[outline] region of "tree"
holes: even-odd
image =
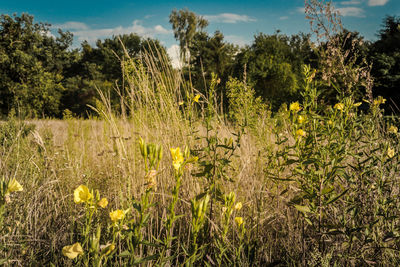
[[[112,103],[117,110],[120,104],[120,94],[114,89],[117,87],[123,89],[123,76],[121,63],[126,56],[137,59],[140,59],[143,53],[153,51],[156,56],[155,51],[166,54],[165,48],[160,44],[158,40],[142,38],[136,34],[126,34],[114,36],[103,40],[97,40],[95,48],[85,41],[81,45],[82,48],[77,60],[74,64],[67,76],[65,86],[67,89],[62,97],[63,109],[70,109],[73,113],[84,116],[92,111],[87,105],[94,106],[97,94],[96,89],[97,88],[110,94]]]
[[[379,32],[379,39],[371,45],[370,57],[373,63],[372,66],[372,75],[374,78],[374,85],[373,89],[374,95],[381,95],[389,100],[388,104],[390,107],[390,111],[398,113],[400,112],[400,36],[400,17],[388,16],[384,19],[383,27]]]
[[[232,70],[234,62],[235,55],[238,51],[237,47],[224,41],[224,36],[220,31],[216,31],[212,37],[201,31],[194,36],[191,47],[189,46],[191,58],[190,62],[193,69],[192,72],[192,80],[195,87],[199,90],[208,88],[213,72],[215,74],[221,79],[220,88],[224,87],[225,83],[232,74]]]
[[[59,112],[60,98],[64,88],[62,84],[62,71],[66,62],[67,52],[66,50],[70,44],[72,39],[70,34],[59,31],[60,37],[56,38],[49,35],[49,25],[41,23],[34,23],[33,16],[23,13],[20,17],[16,16],[0,15],[0,109],[2,114],[6,115],[13,107],[23,112],[29,116],[57,116]]]
[[[256,35],[252,45],[243,49],[236,57],[235,72],[236,77],[240,77],[246,73],[249,82],[254,85],[257,96],[261,96],[263,99],[271,104],[273,110],[277,110],[282,103],[290,101],[297,97],[298,88],[300,87],[301,75],[301,66],[310,61],[312,53],[308,35],[300,35],[291,38],[278,32],[272,35],[260,34]]]
[[[185,63],[188,58],[189,48],[192,44],[193,38],[197,32],[201,32],[204,28],[208,26],[208,21],[192,12],[187,9],[179,10],[178,12],[175,8],[171,13],[169,17],[169,21],[172,25],[172,26],[176,40],[178,40],[180,44],[181,57]]]

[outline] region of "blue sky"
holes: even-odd
[[[24,12],[34,15],[36,22],[46,22],[53,25],[52,31],[56,34],[56,28],[71,31],[75,36],[74,46],[78,47],[83,40],[88,40],[92,45],[98,39],[106,38],[116,34],[133,32],[143,36],[157,38],[168,48],[171,55],[176,54],[177,43],[174,39],[168,17],[173,9],[187,8],[209,20],[210,24],[207,29],[210,34],[219,29],[224,35],[226,40],[239,45],[250,44],[255,34],[262,32],[268,34],[272,34],[278,29],[287,34],[293,34],[301,32],[309,33],[309,25],[305,18],[303,9],[304,5],[304,0],[261,0],[198,1],[150,1],[152,2],[117,0],[109,1],[99,0],[95,1],[75,0],[65,1],[33,0],[0,0],[0,13],[10,15],[14,13],[20,14]],[[334,5],[341,13],[344,26],[350,30],[360,32],[366,39],[375,40],[385,15],[393,15],[400,16],[400,0],[344,0],[342,1],[333,1]]]

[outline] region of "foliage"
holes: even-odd
[[[397,89],[400,87],[400,72],[399,74],[400,50],[398,44],[400,41],[400,17],[387,16],[384,20],[383,26],[379,33],[379,39],[371,45],[370,57],[372,62],[372,74],[374,78],[374,85],[373,92],[377,95],[381,95],[388,99],[388,106],[391,107],[386,111],[397,113],[399,112],[400,102],[400,96]]]
[[[61,85],[63,64],[65,64],[66,50],[71,42],[71,36],[67,33],[59,32],[60,36],[56,39],[46,35],[49,31],[48,25],[40,23],[33,23],[33,17],[23,13],[20,17],[4,15],[0,16],[0,70],[0,98],[1,100],[0,107],[2,114],[7,114],[13,107],[22,113],[32,116],[53,116],[58,114],[61,94],[65,88]]]
[[[281,104],[291,99],[296,99],[298,96],[298,90],[300,86],[301,74],[301,65],[307,62],[312,55],[312,51],[309,45],[309,36],[301,35],[291,39],[287,36],[277,33],[273,35],[267,35],[260,33],[255,38],[253,43],[250,47],[243,49],[237,57],[237,71],[243,71],[243,66],[245,66],[244,70],[250,82],[254,84],[254,88],[258,96],[260,96],[266,101],[271,104],[273,110],[277,110]],[[298,56],[303,54],[303,57]]]
[[[181,56],[184,63],[188,57],[188,53],[190,59],[190,52],[189,48],[191,45],[194,37],[196,33],[201,32],[204,28],[208,26],[208,21],[192,12],[187,9],[178,10],[174,9],[171,13],[169,17],[174,33],[175,39],[179,40],[180,46]]]
[[[257,125],[258,119],[263,116],[264,116],[267,111],[266,109],[266,105],[262,103],[261,97],[255,97],[255,91],[245,83],[240,81],[236,79],[231,78],[226,85],[227,95],[229,102],[229,115],[232,120],[240,125],[249,126],[254,129]]]

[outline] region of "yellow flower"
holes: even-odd
[[[241,217],[235,217],[235,219],[234,220],[239,227],[243,224],[243,218]]]
[[[193,98],[193,102],[199,103],[198,102],[200,98],[200,95],[198,94]]]
[[[344,107],[345,107],[343,103],[338,103],[334,105],[334,108],[338,110],[343,111]]]
[[[113,243],[109,244],[103,245],[100,246],[101,254],[104,255],[109,255],[115,248],[115,244]]]
[[[389,147],[387,153],[387,154],[389,158],[393,158],[395,154],[394,148],[393,150],[391,147]]]
[[[74,259],[75,258],[79,255],[83,255],[83,250],[79,242],[76,243],[72,245],[63,247],[62,252],[62,254],[70,259]]]
[[[242,203],[240,202],[238,202],[234,207],[235,210],[240,210],[242,207]]]
[[[116,222],[123,219],[125,215],[128,211],[129,210],[122,211],[124,210],[117,209],[119,210],[111,211],[109,214],[111,221],[115,223]]]
[[[330,120],[328,120],[327,124],[330,125],[332,125],[334,123]]]
[[[392,125],[391,125],[388,130],[389,133],[394,133],[395,135],[398,131],[398,128],[396,126]]]
[[[307,134],[306,133],[304,130],[300,129],[299,128],[296,132],[296,136],[299,137],[303,137]]]
[[[181,101],[177,104],[180,106],[184,104],[184,103],[185,102]]]
[[[8,187],[6,193],[7,194],[14,193],[12,192],[22,191],[23,189],[23,188],[19,182],[15,179],[13,179],[9,182]]]
[[[174,149],[172,148],[170,148],[170,150],[173,162],[173,167],[174,165],[175,170],[179,170],[184,161],[183,155],[180,151],[180,148],[178,147]]]
[[[300,111],[301,108],[299,102],[296,101],[296,102],[291,103],[289,107],[290,111],[296,112]]]
[[[80,185],[79,187],[74,190],[74,202],[78,204],[81,203],[87,202],[92,199],[92,195],[89,190],[85,185]]]
[[[301,124],[305,121],[305,120],[304,116],[300,115],[299,115],[297,119],[298,123]]]
[[[106,198],[102,198],[98,203],[99,206],[103,208],[107,208],[106,207],[108,204],[108,200]]]
[[[386,98],[385,100],[382,96],[378,96],[377,99],[376,98],[373,102],[374,105],[378,106],[385,103],[386,102]]]

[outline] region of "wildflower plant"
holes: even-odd
[[[83,223],[78,225],[81,229],[77,239],[81,240],[71,245],[64,246],[61,253],[66,257],[80,263],[86,265],[91,264],[95,266],[100,266],[106,263],[107,260],[106,255],[101,253],[100,245],[102,228],[98,217],[95,216],[99,209],[105,209],[108,204],[107,198],[100,198],[100,194],[98,190],[93,191],[85,185],[80,185],[73,191],[73,200],[76,205],[83,205],[85,213],[84,216]]]
[[[379,131],[372,131],[373,128],[379,129],[381,124],[378,106],[384,102],[380,97],[372,104],[370,116],[358,116],[360,102],[355,102],[351,96],[341,97],[333,107],[320,107],[316,85],[311,78],[312,72],[308,67],[304,67],[305,87],[302,104],[296,105],[291,110],[291,138],[284,138],[276,132],[276,142],[279,148],[271,159],[275,162],[275,169],[268,168],[268,176],[277,181],[286,181],[296,188],[291,194],[289,204],[303,218],[300,226],[302,254],[299,260],[304,263],[310,255],[306,253],[315,247],[321,255],[331,255],[334,260],[340,258],[346,262],[353,257],[368,259],[371,255],[367,243],[383,247],[382,238],[377,238],[383,229],[393,227],[394,220],[389,218],[389,207],[394,207],[392,201],[394,193],[389,186],[394,184],[387,176],[399,168],[391,163],[396,156],[393,142],[385,141]],[[380,225],[378,211],[371,213],[371,207],[385,212],[385,224],[390,226]],[[305,118],[300,124],[298,118],[299,114]],[[333,247],[340,248],[340,252],[334,252]],[[391,129],[391,136],[394,137],[395,130]],[[374,197],[365,199],[372,193]],[[288,194],[286,189],[281,194]],[[386,253],[383,248],[379,253]],[[358,255],[362,248],[362,256]],[[373,152],[383,151],[379,154]]]
[[[159,255],[156,254],[143,257],[144,244],[149,245],[158,245],[153,242],[152,237],[145,237],[145,230],[149,222],[150,216],[150,209],[155,205],[154,200],[154,193],[157,189],[157,177],[161,161],[163,157],[163,150],[161,146],[151,143],[146,143],[146,141],[139,137],[139,149],[144,162],[144,170],[145,174],[144,178],[143,191],[144,191],[139,199],[132,199],[132,210],[136,213],[137,217],[126,218],[126,222],[122,223],[128,211],[117,210],[112,214],[110,213],[111,220],[116,222],[119,226],[120,232],[120,236],[124,238],[127,246],[127,249],[121,252],[120,255],[129,259],[129,264],[137,264],[158,259]]]
[[[178,146],[175,148],[170,148],[170,152],[171,154],[173,171],[174,171],[175,184],[172,190],[172,199],[167,209],[167,217],[165,221],[165,234],[163,242],[164,248],[161,254],[161,261],[165,256],[169,257],[171,253],[172,243],[173,239],[173,230],[175,222],[180,216],[176,215],[175,209],[179,199],[179,193],[182,182],[183,172],[186,165],[196,162],[198,159],[195,155],[193,158],[190,154],[190,150],[186,147],[183,154]]]
[[[3,177],[0,181],[0,230],[2,229],[3,225],[4,218],[3,217],[6,210],[6,205],[11,201],[10,196],[12,193],[17,192],[23,191],[23,187],[22,186],[15,178],[7,180]]]

